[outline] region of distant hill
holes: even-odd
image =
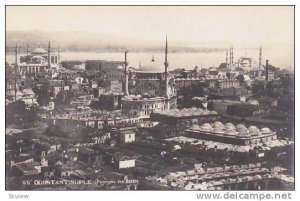
[[[129,38],[104,34],[100,34],[85,32],[53,32],[31,31],[6,31],[6,49],[8,52],[13,51],[16,41],[20,47],[21,45],[20,51],[26,51],[26,44],[30,47],[36,47],[40,46],[46,48],[50,40],[52,48],[58,48],[59,46],[65,51],[83,51],[118,52],[127,50],[135,52],[159,52],[164,51],[164,43],[159,42],[145,41]],[[169,52],[209,52],[222,51],[225,49],[219,48],[203,48],[195,47],[190,44],[182,42],[178,42],[170,41],[172,45]]]

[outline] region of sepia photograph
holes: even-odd
[[[261,6],[257,5],[181,6],[164,5],[140,6],[30,5],[5,5],[5,55],[5,149],[5,191],[227,191],[295,191],[295,5]]]

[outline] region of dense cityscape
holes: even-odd
[[[164,48],[164,63],[155,62],[155,53],[147,63],[132,67],[128,58],[130,51],[124,53],[124,61],[92,60],[62,60],[60,47],[52,47],[50,42],[39,47],[27,47],[26,54],[20,55],[20,45],[15,45],[15,63],[6,63],[5,69],[6,77],[5,95],[6,113],[5,155],[6,159],[6,190],[13,190],[294,190],[294,68],[284,69],[263,58],[263,47],[257,47],[257,57],[253,58],[246,55],[234,55],[234,46],[229,46],[224,52],[224,62],[214,67],[196,67],[188,71],[184,67],[171,70],[172,62],[168,57],[171,47],[166,37]]]

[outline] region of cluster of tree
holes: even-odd
[[[32,123],[37,120],[38,116],[37,115],[37,107],[33,106],[32,106],[28,108],[25,103],[24,101],[19,100],[8,104],[6,107],[6,125],[11,124],[21,125],[25,124]]]
[[[53,125],[48,125],[50,126],[46,129],[45,134],[46,136],[53,137],[62,137],[64,138],[68,137],[67,133],[61,126]]]

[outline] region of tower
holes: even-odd
[[[228,67],[228,47],[226,50],[226,67]]]
[[[259,69],[261,69],[262,55],[262,48],[260,45],[259,54]]]
[[[27,43],[26,48],[26,53],[28,57],[29,54],[29,48]]]
[[[128,68],[127,70],[128,65],[127,58],[127,53],[128,53],[126,50],[125,55],[125,59],[124,64],[125,68],[124,72],[125,74],[125,82],[124,95],[128,96],[129,95],[128,86]]]
[[[167,37],[166,35],[166,39],[165,54],[165,63],[164,61],[165,69],[165,94],[166,98],[169,98],[168,87],[168,64],[169,66],[168,59],[168,44]]]
[[[155,62],[155,59],[153,54],[152,56],[152,60],[150,61]]]
[[[51,67],[51,50],[50,41],[48,44],[48,69],[52,68]]]
[[[15,69],[17,69],[18,65],[18,45],[16,42],[15,49]]]
[[[58,57],[57,62],[58,64],[60,62],[61,54],[61,46],[59,45],[58,53]]]
[[[231,48],[231,69],[233,66],[233,62],[234,64],[233,59],[233,53],[234,55],[233,50],[233,45]]]
[[[229,49],[229,68],[233,67],[232,66],[232,46],[230,46]]]
[[[269,60],[266,60],[266,67],[265,71],[266,73],[265,77],[265,81],[268,82],[268,78],[269,68]]]
[[[14,88],[15,94],[15,101],[17,101],[17,81],[18,65],[18,45],[16,42],[15,51],[15,67],[14,72],[15,70],[14,74],[15,72],[15,78],[14,76],[15,80],[13,81],[15,81],[14,86],[15,84]]]

